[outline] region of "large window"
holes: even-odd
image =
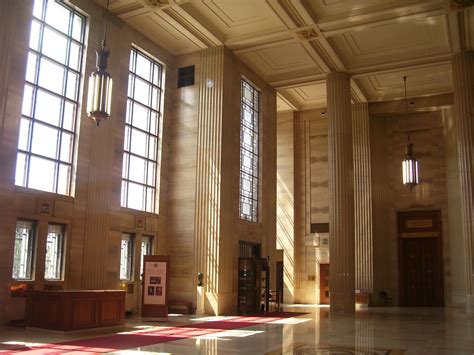
[[[33,279],[33,266],[35,242],[35,223],[30,221],[17,220],[14,249],[14,255],[12,277],[13,279],[24,280],[29,280]]]
[[[152,247],[153,237],[149,236],[143,236],[141,246],[140,268],[140,279],[142,279],[143,275],[143,257],[146,255],[151,255],[152,253]]]
[[[135,48],[132,48],[129,71],[128,96],[125,132],[122,181],[122,191],[121,206],[154,213],[156,209],[156,192],[158,165],[158,149],[162,94],[162,66],[154,59]]]
[[[122,234],[121,247],[120,270],[120,279],[127,281],[133,281],[133,235],[127,234]]]
[[[240,140],[240,218],[251,221],[257,222],[258,218],[259,168],[259,91],[248,82],[242,79],[241,82],[241,117]]]
[[[50,280],[59,280],[62,278],[63,264],[64,238],[64,226],[53,224],[48,225],[48,232],[46,244],[45,274],[45,279]]]
[[[65,195],[71,195],[71,180],[75,149],[77,119],[79,108],[79,97],[81,84],[85,29],[85,18],[66,4],[48,0],[35,0],[31,28],[25,85],[23,99],[19,138],[15,183],[17,185]]]

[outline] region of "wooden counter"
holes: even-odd
[[[30,327],[35,327],[63,331],[67,331],[120,325],[124,325],[125,305],[125,291],[115,290],[80,290],[44,291],[34,290],[28,292],[26,307],[26,325]]]

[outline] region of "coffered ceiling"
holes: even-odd
[[[329,71],[346,71],[352,74],[352,94],[354,102],[386,101],[403,97],[403,76],[408,76],[408,96],[421,96],[452,92],[450,57],[462,49],[474,50],[474,7],[462,8],[455,7],[455,0],[113,0],[109,3],[111,11],[127,23],[173,54],[181,55],[224,44],[278,91],[278,110],[302,110],[324,107],[326,103],[325,77]],[[103,0],[96,0],[102,6]]]

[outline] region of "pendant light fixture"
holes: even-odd
[[[107,71],[107,66],[109,51],[106,47],[107,29],[108,22],[109,2],[111,0],[107,0],[107,5],[101,43],[96,51],[96,64],[97,70],[91,73],[89,80],[88,90],[87,111],[88,116],[96,122],[98,127],[102,120],[104,120],[110,117],[111,107],[112,87],[113,83],[111,75]]]
[[[413,154],[413,145],[410,141],[410,137],[408,134],[408,141],[406,147],[406,151],[405,158],[402,163],[403,180],[403,184],[409,186],[410,190],[419,183],[419,171],[418,162]],[[405,113],[408,113],[407,96],[406,76],[404,76],[405,100]]]

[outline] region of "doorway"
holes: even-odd
[[[443,267],[441,213],[439,210],[421,211],[398,212],[398,230],[400,286],[400,304],[403,306],[444,306]]]
[[[320,264],[320,304],[330,304],[330,300],[329,281],[330,283],[329,276],[329,264]]]
[[[276,288],[277,294],[279,298],[280,303],[284,303],[283,299],[284,281],[284,268],[283,261],[279,261],[277,262],[276,263]]]

